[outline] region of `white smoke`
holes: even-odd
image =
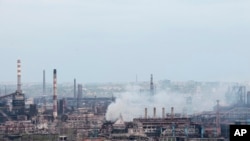
[[[122,114],[124,120],[127,121],[131,121],[134,119],[132,118],[137,118],[144,117],[145,113],[144,114],[144,109],[147,108],[148,113],[148,117],[153,117],[153,109],[155,106],[156,110],[156,116],[158,117],[162,117],[162,109],[164,106],[166,114],[171,112],[171,107],[174,107],[174,112],[177,113],[183,114],[183,109],[187,107],[186,100],[186,98],[191,95],[185,94],[177,93],[162,91],[158,91],[156,94],[152,95],[146,92],[141,92],[132,90],[119,94],[116,95],[116,101],[110,104],[107,110],[106,117],[107,120],[111,120],[113,121],[115,120]],[[192,113],[195,112],[200,112],[204,111],[213,110],[213,106],[217,105],[216,104],[216,100],[220,100],[220,104],[224,104],[225,103],[224,96],[225,92],[223,88],[222,90],[210,93],[203,93],[196,95],[192,95]]]

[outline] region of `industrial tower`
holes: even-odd
[[[153,78],[153,74],[151,74],[150,85],[150,94],[153,95],[154,95],[154,89]]]

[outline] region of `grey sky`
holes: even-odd
[[[152,72],[157,80],[163,79],[180,80],[217,81],[250,81],[250,0],[215,0],[69,0],[0,0],[0,61],[1,65],[0,82],[16,81],[16,61],[19,57],[22,62],[22,66],[23,82],[42,82],[42,69],[46,70],[48,82],[52,80],[52,69],[56,68],[58,71],[59,82],[72,82],[74,77],[80,82],[84,83],[89,82],[120,82],[135,81],[135,75],[138,74],[138,79],[142,81],[148,80]]]

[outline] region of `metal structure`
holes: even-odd
[[[228,92],[226,93],[227,101],[231,103],[230,104],[238,105],[242,105],[241,106],[246,104],[247,100],[246,102],[246,87],[242,85],[236,85],[230,88],[228,88]]]

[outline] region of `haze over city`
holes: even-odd
[[[175,1],[165,0],[152,1],[148,0],[140,0],[136,1],[132,0],[121,1],[107,0],[76,0],[72,1],[60,0],[51,1],[45,0],[24,0],[20,1],[14,0],[0,0],[0,55],[1,73],[0,74],[1,82],[16,82],[16,59],[22,59],[22,77],[23,83],[28,82],[42,82],[42,70],[46,70],[50,79],[52,76],[52,71],[55,67],[58,71],[58,82],[72,82],[73,78],[77,78],[79,82],[127,82],[135,81],[137,75],[139,81],[148,81],[150,73],[153,73],[155,80],[168,79],[173,80],[220,81],[246,81],[250,80],[250,59],[249,54],[250,19],[249,15],[250,11],[250,1],[246,0],[235,1],[229,0],[209,0],[201,1],[197,0],[187,1],[179,0]]]

